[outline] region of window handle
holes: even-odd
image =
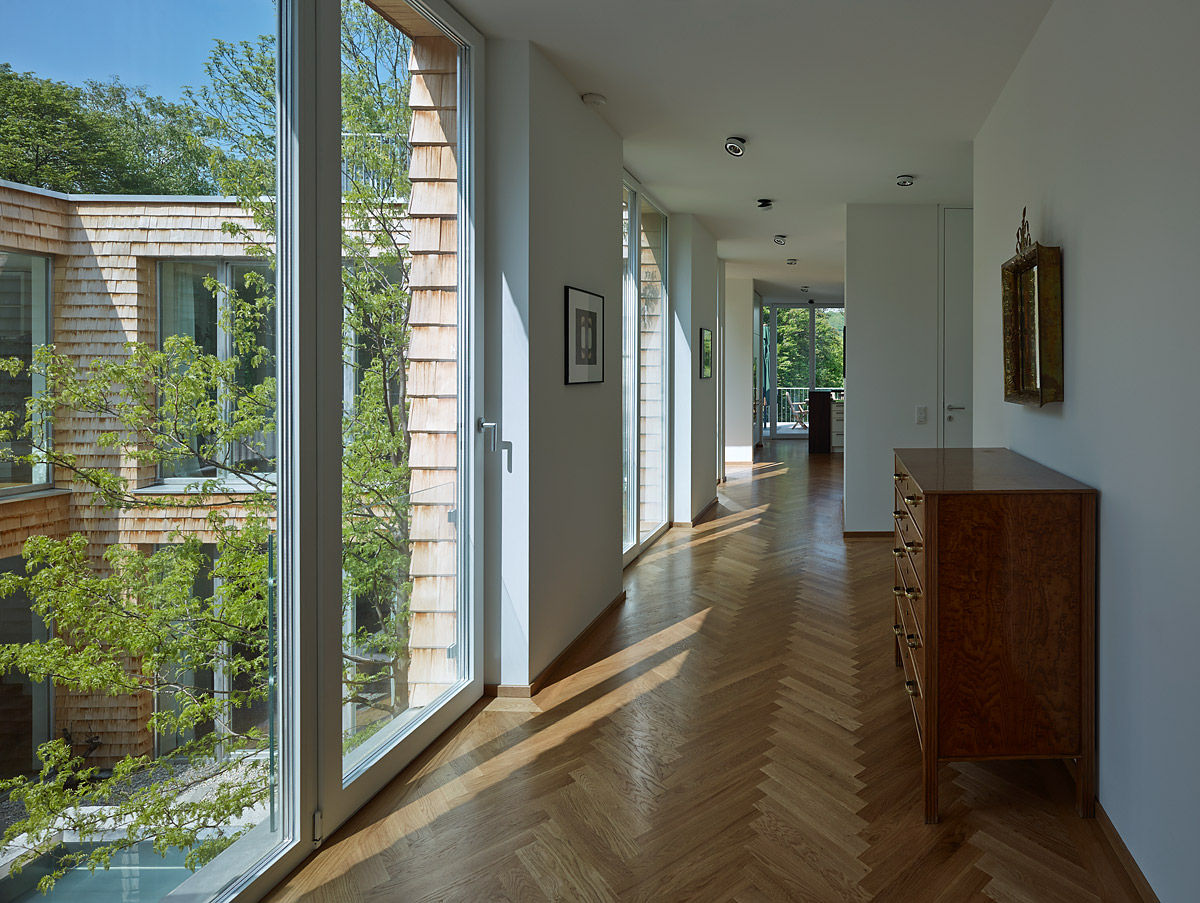
[[[485,435],[487,443],[487,450],[493,452],[497,450],[498,423],[486,421],[483,417],[477,418],[477,431]]]

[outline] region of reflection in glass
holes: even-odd
[[[360,0],[342,3],[342,287],[343,291],[342,634],[342,766],[348,783],[468,679],[459,566],[459,387],[457,227],[457,45],[435,34],[411,39]]]

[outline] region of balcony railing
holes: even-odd
[[[776,416],[778,425],[789,425],[796,429],[808,429],[808,403],[810,391],[809,387],[776,387]],[[831,391],[835,400],[844,397],[844,387],[818,387],[816,391]]]

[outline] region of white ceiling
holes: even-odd
[[[1048,8],[1050,0],[544,0],[452,0],[462,13],[489,37],[527,38],[537,43],[580,92],[600,92],[609,98],[599,113],[623,137],[626,166],[671,213],[695,213],[714,234],[731,275],[755,277],[765,295],[789,298],[805,284],[819,300],[843,296],[845,203],[970,203],[972,191],[971,142]],[[730,134],[747,138],[747,155],[737,160],[724,153],[723,139]],[[905,190],[894,185],[897,173],[914,173],[917,185]],[[775,208],[762,212],[754,206],[756,197],[773,197]],[[771,243],[775,232],[790,236],[785,248]]]

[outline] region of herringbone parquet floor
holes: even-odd
[[[484,700],[285,882],[272,901],[745,901],[1134,901],[1137,896],[1095,823],[1075,817],[1067,773],[1056,763],[964,764],[942,768],[942,824],[922,824],[919,757],[909,706],[893,664],[891,621],[892,564],[887,540],[844,541],[841,532],[841,465],[838,457],[807,457],[805,443],[778,442],[752,468],[731,472],[715,514],[697,529],[674,529],[625,573],[629,600],[596,628],[589,641],[535,700]]]

